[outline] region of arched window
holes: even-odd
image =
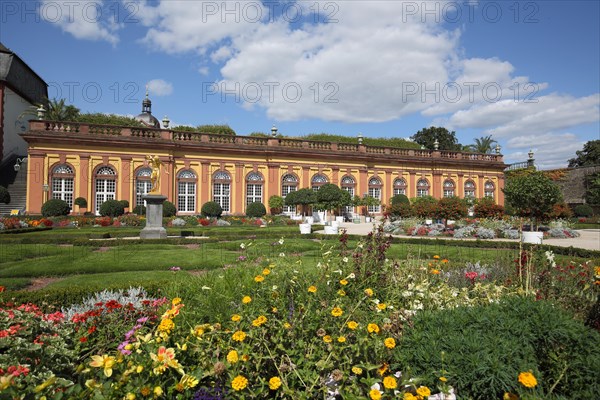
[[[379,200],[381,202],[382,187],[382,183],[380,179],[376,177],[372,177],[368,183],[368,194],[369,196]],[[378,213],[381,209],[381,205],[375,206],[368,206],[368,212],[373,213]]]
[[[394,180],[393,187],[393,195],[396,195],[401,194],[406,195],[406,190],[407,184],[405,179],[401,178],[398,178]]]
[[[282,178],[282,190],[281,195],[284,199],[289,193],[297,190],[298,184],[298,179],[295,175],[291,174],[285,174]],[[295,206],[284,206],[283,213],[295,213]]]
[[[429,194],[429,190],[430,186],[428,180],[423,178],[417,181],[417,197],[421,197],[428,196]]]
[[[99,214],[101,204],[108,200],[114,200],[116,197],[116,172],[112,167],[106,166],[102,166],[96,171],[95,178],[95,213]]]
[[[64,200],[72,209],[73,205],[74,177],[74,170],[69,166],[64,164],[56,166],[52,171],[51,184],[52,191],[51,198]]]
[[[347,191],[352,199],[355,195],[355,190],[356,184],[355,179],[351,176],[347,175],[342,178],[341,183],[341,189]],[[346,206],[344,210],[345,213],[352,213],[353,211],[353,207],[351,206]]]
[[[252,172],[247,175],[246,180],[246,205],[256,202],[263,203],[262,193],[263,195],[263,185],[264,181],[262,175],[256,172]]]
[[[230,201],[231,179],[230,175],[224,171],[219,171],[214,174],[213,179],[213,201],[221,205],[223,212],[228,213],[230,212]]]
[[[450,179],[448,179],[443,182],[443,197],[454,197],[455,195],[455,186],[454,182]]]
[[[487,181],[484,185],[484,196],[487,197],[494,198],[495,186],[493,182],[491,181]]]
[[[190,170],[181,170],[177,177],[177,183],[178,193],[177,208],[179,212],[195,213],[197,177],[196,174]]]
[[[143,199],[144,195],[150,192],[151,188],[151,183],[150,179],[152,172],[151,168],[143,167],[138,170],[136,174],[136,206],[145,205],[145,201]]]
[[[321,186],[328,182],[327,177],[323,175],[319,174],[315,174],[317,175],[314,175],[311,181],[312,190],[314,191],[318,191]]]
[[[467,198],[475,198],[475,189],[476,191],[475,183],[471,180],[467,180],[464,184],[464,197]]]

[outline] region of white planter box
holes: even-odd
[[[522,232],[522,242],[525,243],[538,244],[542,244],[543,240],[543,232]]]
[[[299,224],[300,229],[300,233],[303,234],[310,234],[311,232],[311,224],[306,223],[304,224]]]
[[[342,216],[336,216],[336,222],[341,223],[345,222],[344,221],[344,217]]]
[[[432,225],[433,221],[430,219],[426,219],[425,222],[426,225]]]
[[[324,226],[325,234],[332,235],[337,235],[338,233],[338,227],[336,226]]]
[[[307,224],[313,224],[314,222],[314,217],[310,216],[307,216],[305,222]]]
[[[371,217],[365,217],[365,221],[366,223],[370,223],[371,221]]]

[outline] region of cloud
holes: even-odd
[[[42,19],[52,24],[59,26],[63,31],[73,35],[76,39],[99,41],[106,41],[115,46],[119,41],[119,37],[116,32],[123,27],[115,18],[105,17],[110,14],[109,10],[106,8],[103,0],[90,0],[68,1],[64,2],[49,0],[43,0],[39,8],[39,13]]]
[[[566,167],[569,158],[574,158],[576,150],[581,150],[584,144],[574,133],[546,133],[541,135],[531,136],[517,136],[508,140],[504,159],[508,164],[527,160],[529,150],[533,151],[536,166],[541,169],[549,169]]]
[[[156,96],[167,96],[173,94],[173,88],[172,84],[161,79],[155,79],[147,82],[149,92]]]

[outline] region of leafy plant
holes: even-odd
[[[0,186],[0,203],[9,204],[11,200],[10,194],[6,187]]]
[[[176,215],[177,211],[176,207],[175,206],[172,202],[166,201],[163,204],[163,217],[166,218],[172,217]]]
[[[142,205],[138,205],[133,208],[133,213],[141,216],[145,216],[146,214],[146,206]]]
[[[44,217],[51,217],[68,215],[70,211],[70,207],[64,200],[58,199],[50,199],[45,202],[42,206],[41,212]]]
[[[124,214],[124,207],[122,202],[117,200],[108,200],[103,203],[100,206],[99,212],[101,216],[116,217],[120,216]]]
[[[485,197],[480,199],[476,200],[474,207],[474,216],[477,218],[486,218],[497,219],[501,218],[504,214],[504,207],[496,204],[492,198],[488,197]]]
[[[222,215],[223,211],[221,206],[217,203],[213,201],[208,201],[210,202],[207,202],[202,206],[201,211],[202,216],[212,218],[218,218]]]
[[[317,196],[316,192],[309,188],[302,188],[302,189],[288,193],[285,199],[285,204],[291,206],[301,206],[302,216],[306,215],[308,207],[309,206],[317,202]]]
[[[464,200],[454,196],[452,197],[447,197],[441,198],[438,202],[436,209],[436,216],[441,219],[448,220],[457,220],[463,218],[467,215],[467,205]]]
[[[85,198],[81,197],[77,197],[74,201],[74,205],[76,205],[80,207],[81,208],[86,208],[87,206],[87,201]]]
[[[269,206],[271,210],[271,214],[279,214],[283,208],[284,204],[284,200],[282,196],[274,195],[269,198],[268,203]]]
[[[124,209],[129,207],[129,205],[130,205],[128,200],[119,200],[123,206]]]
[[[422,218],[433,218],[437,214],[438,206],[438,201],[431,196],[424,196],[411,199],[413,211],[416,216]]]
[[[266,209],[263,203],[261,202],[253,202],[248,205],[246,209],[246,213],[247,217],[260,218],[267,214],[266,213]]]
[[[575,207],[574,212],[577,217],[591,217],[593,214],[593,210],[590,206],[586,204],[582,204]]]
[[[402,194],[396,194],[398,195],[394,195],[390,200],[390,204],[392,205],[403,204],[410,204],[410,201],[406,195]]]

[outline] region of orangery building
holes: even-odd
[[[98,213],[100,205],[108,199],[127,200],[131,209],[143,203],[142,196],[150,191],[151,168],[148,164],[147,155],[158,156],[162,163],[160,192],[175,204],[179,215],[199,214],[203,203],[214,201],[221,205],[225,214],[244,214],[247,205],[253,202],[262,202],[268,210],[268,199],[274,195],[285,197],[289,192],[304,188],[316,189],[326,183],[334,183],[354,196],[373,196],[386,205],[394,194],[404,194],[410,198],[427,195],[437,198],[453,196],[478,198],[491,197],[499,204],[503,204],[504,163],[501,155],[367,146],[359,139],[354,144],[312,141],[277,137],[251,137],[177,131],[163,128],[151,114],[150,100],[146,98],[139,118],[147,127],[129,127],[35,120],[29,121],[29,129],[20,135],[28,143],[26,212],[33,214],[40,213],[42,204],[49,198],[63,199],[70,205],[74,213],[86,211]],[[86,199],[88,205],[85,211],[72,203],[79,197]],[[374,206],[370,211],[376,215],[382,211],[382,206]],[[288,213],[295,211],[286,207]]]

